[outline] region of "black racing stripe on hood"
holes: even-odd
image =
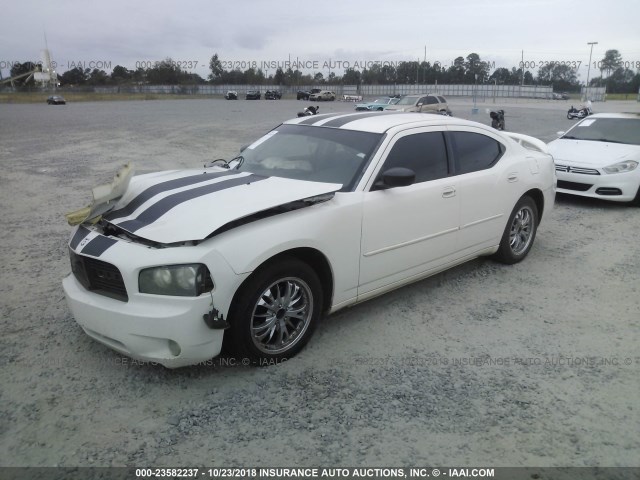
[[[126,205],[119,209],[108,213],[104,218],[110,221],[117,218],[129,216],[144,203],[156,195],[171,190],[208,181],[219,177],[238,174],[238,172],[227,171],[229,172],[201,173],[195,175],[184,177],[163,182],[152,186],[143,191]]]
[[[359,113],[347,114],[332,120],[330,120],[321,126],[337,128],[341,127],[351,122],[364,118],[383,115],[384,113],[375,111],[377,112]]]
[[[137,218],[125,221],[121,223],[115,223],[120,227],[129,232],[132,233],[151,224],[175,207],[181,204],[202,196],[219,191],[267,179],[268,177],[253,174],[212,184],[180,192],[167,196],[140,213]]]
[[[91,231],[82,226],[79,226],[72,238],[69,244],[72,250],[75,250],[78,245],[90,232]]]
[[[110,247],[117,242],[117,240],[107,237],[100,235],[91,240],[82,250],[81,253],[84,255],[88,255],[98,257],[105,251]]]
[[[313,115],[306,119],[298,123],[298,125],[311,125],[324,119],[325,119],[333,114],[315,114],[317,115]]]

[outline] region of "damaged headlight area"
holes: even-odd
[[[141,270],[139,276],[139,292],[158,295],[181,296],[186,296],[195,297],[212,290],[214,286],[209,270],[204,264],[188,264],[184,265],[176,265],[160,266]]]

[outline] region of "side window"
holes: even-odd
[[[438,97],[438,98],[441,104],[442,103],[447,103],[446,99],[443,97]]]
[[[447,177],[448,173],[447,153],[442,132],[429,132],[427,133],[419,133],[402,137],[395,143],[386,159],[381,171],[382,172],[395,167],[402,167],[412,169],[416,174],[416,183]]]
[[[453,141],[452,142],[456,165],[456,174],[463,174],[490,168],[496,163],[505,151],[505,147],[499,142],[485,135],[479,133],[455,131],[450,134]]]
[[[426,103],[432,105],[432,104],[436,104],[438,103],[438,99],[434,96],[428,96],[427,99]]]

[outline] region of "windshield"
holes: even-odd
[[[397,105],[414,105],[420,97],[414,96],[408,96],[401,98],[397,103]]]
[[[640,145],[640,118],[587,118],[573,128],[561,138],[619,143],[636,145]]]
[[[299,125],[281,125],[241,151],[241,159],[231,163],[231,167],[265,176],[275,176],[294,179],[343,184],[341,191],[349,191],[353,189],[374,150],[380,141],[382,134],[354,131],[334,128]]]

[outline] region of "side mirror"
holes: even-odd
[[[415,172],[410,169],[402,167],[394,167],[383,172],[380,179],[374,185],[374,190],[381,190],[412,185],[415,181]]]
[[[416,106],[418,107],[422,107],[423,105],[423,103],[422,102],[418,102]]]

